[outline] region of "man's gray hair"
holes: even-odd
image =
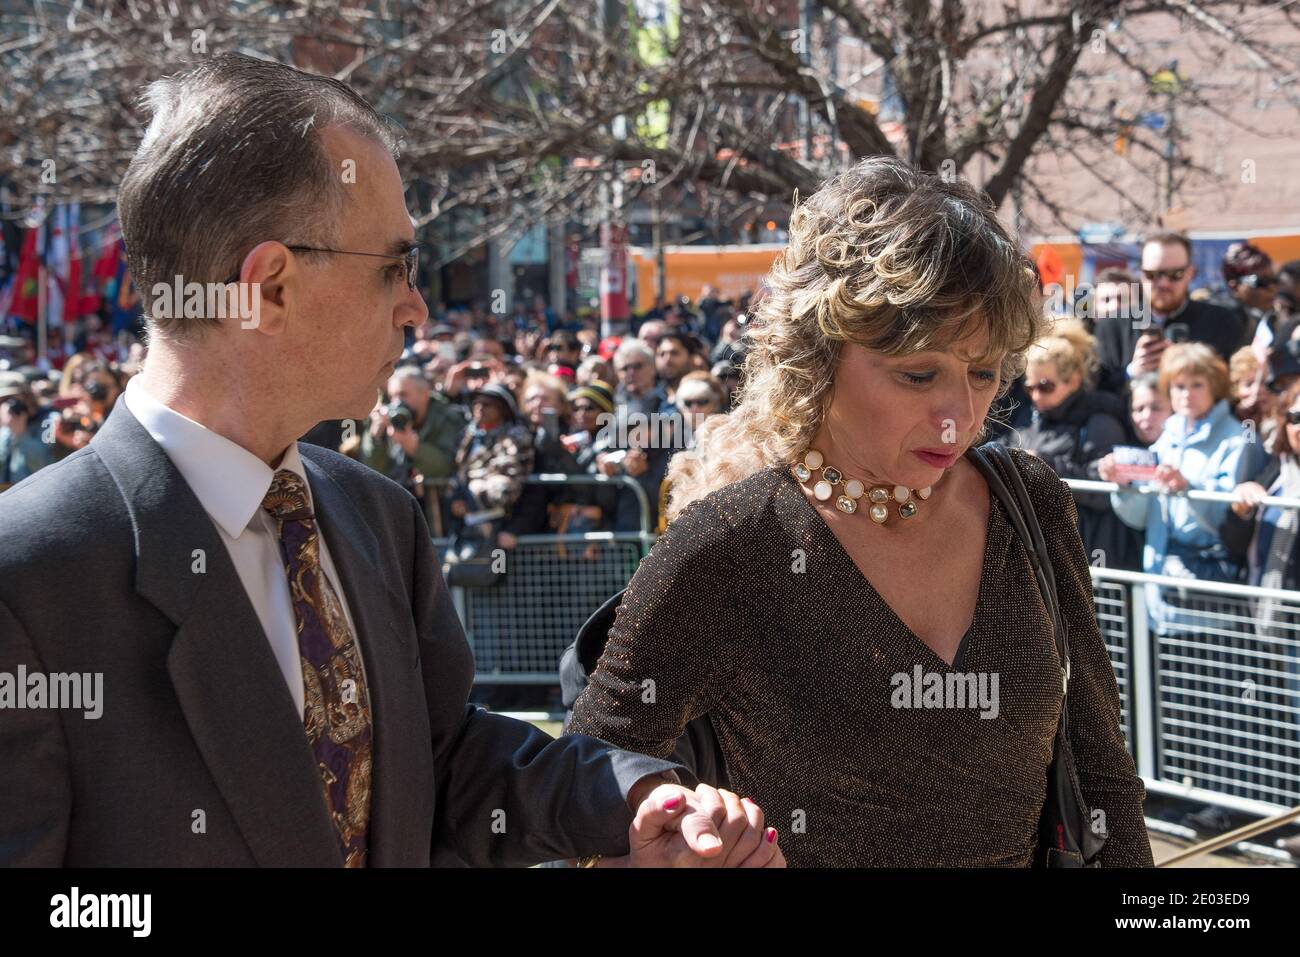
[[[375,140],[396,156],[396,136],[387,121],[344,83],[271,61],[226,53],[149,84],[140,104],[153,118],[120,186],[118,210],[129,267],[138,288],[151,333],[169,335],[218,325],[218,318],[154,317],[151,292],[156,283],[214,283],[229,280],[250,250],[266,240],[325,247],[335,244],[345,199],[343,171],[333,169],[319,137],[321,129],[341,127]]]
[[[624,339],[617,348],[614,354],[615,361],[636,357],[647,359],[652,365],[655,360],[654,351],[642,339]]]
[[[423,386],[426,390],[432,390],[432,385],[425,373],[419,367],[405,364],[396,368],[391,378],[402,380],[407,380],[416,382]]]

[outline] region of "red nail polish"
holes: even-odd
[[[666,810],[674,810],[681,800],[681,795],[676,795],[665,800],[663,805]]]
[[[773,843],[776,839],[777,833],[775,828],[768,828],[766,832],[766,838],[768,843]]]

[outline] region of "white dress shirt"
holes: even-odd
[[[173,410],[148,393],[137,376],[130,379],[122,398],[130,411],[173,462],[216,527],[263,628],[298,711],[304,712],[305,694],[295,616],[275,522],[261,506],[276,471],[288,468],[304,480],[310,500],[310,487],[296,443],[289,444],[275,470],[246,449]],[[359,639],[339,576],[333,563],[317,516],[321,565],[336,592],[352,633]]]

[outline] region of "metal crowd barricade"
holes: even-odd
[[[1300,803],[1300,592],[1141,573],[1095,566],[1091,568],[1097,619],[1113,662],[1120,691],[1122,720],[1127,740],[1148,790],[1266,816]],[[1112,483],[1065,479],[1074,491],[1111,492],[1120,487]],[[1188,499],[1233,502],[1231,493],[1187,491]],[[1269,497],[1262,504],[1300,508],[1300,500]],[[1151,489],[1129,489],[1140,494],[1160,494]]]
[[[641,519],[640,531],[521,535],[515,548],[505,553],[506,572],[500,583],[487,588],[450,588],[452,599],[476,659],[476,683],[509,684],[557,684],[559,659],[581,625],[602,603],[625,586],[656,538],[650,528],[649,502],[643,487],[632,478],[583,475],[541,474],[526,477],[525,483],[546,486],[591,486],[612,485],[628,489],[638,500]],[[440,562],[450,541],[446,536],[433,538]]]
[[[1300,592],[1153,575],[1092,566],[1096,618],[1117,675],[1124,735],[1148,790],[1266,816],[1300,803]],[[452,597],[476,658],[477,683],[555,684],[560,656],[591,612],[625,585],[656,538],[649,530],[649,504],[639,484],[626,477],[545,475],[528,477],[528,483],[547,485],[622,485],[639,498],[643,520],[639,532],[522,536],[509,556],[503,582],[486,589],[451,589]],[[1119,487],[1111,483],[1065,480],[1076,491],[1109,492]],[[1231,502],[1230,493],[1190,492],[1187,497]],[[1263,504],[1300,508],[1300,500],[1267,498]],[[1153,604],[1172,607],[1174,614],[1153,616]],[[435,537],[440,559],[449,540]],[[1271,613],[1268,626],[1260,619],[1266,609]]]

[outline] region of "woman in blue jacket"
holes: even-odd
[[[1163,492],[1176,493],[1191,490],[1231,492],[1236,485],[1237,467],[1246,439],[1246,430],[1234,416],[1229,403],[1229,379],[1226,365],[1209,346],[1199,343],[1184,343],[1167,347],[1159,368],[1160,388],[1169,398],[1173,412],[1152,448],[1159,462],[1153,481],[1144,484]],[[1224,548],[1218,532],[1229,506],[1223,502],[1196,501],[1179,495],[1153,495],[1124,490],[1112,493],[1111,502],[1116,513],[1128,526],[1146,531],[1143,567],[1147,573],[1219,581],[1238,581],[1241,571]],[[1103,480],[1129,484],[1115,475],[1112,455],[1099,461],[1099,475]]]
[[[1233,492],[1247,431],[1233,414],[1228,399],[1230,387],[1227,365],[1209,346],[1197,342],[1167,346],[1160,363],[1159,384],[1174,410],[1152,448],[1159,462],[1153,480],[1143,484],[1167,494],[1142,494],[1127,490],[1111,493],[1112,507],[1127,525],[1147,530],[1143,562],[1145,573],[1205,581],[1238,582],[1241,576],[1240,566],[1230,558],[1218,531],[1230,506],[1225,502],[1196,501],[1175,493],[1191,490]],[[1199,785],[1221,789],[1225,781],[1243,781],[1243,773],[1235,767],[1241,748],[1258,729],[1252,703],[1241,700],[1243,679],[1250,676],[1240,663],[1253,655],[1247,605],[1243,599],[1152,584],[1144,586],[1158,679],[1158,702],[1165,731],[1175,736],[1176,749],[1160,758],[1164,773],[1191,777]],[[1101,479],[1122,483],[1109,456],[1098,465]]]

